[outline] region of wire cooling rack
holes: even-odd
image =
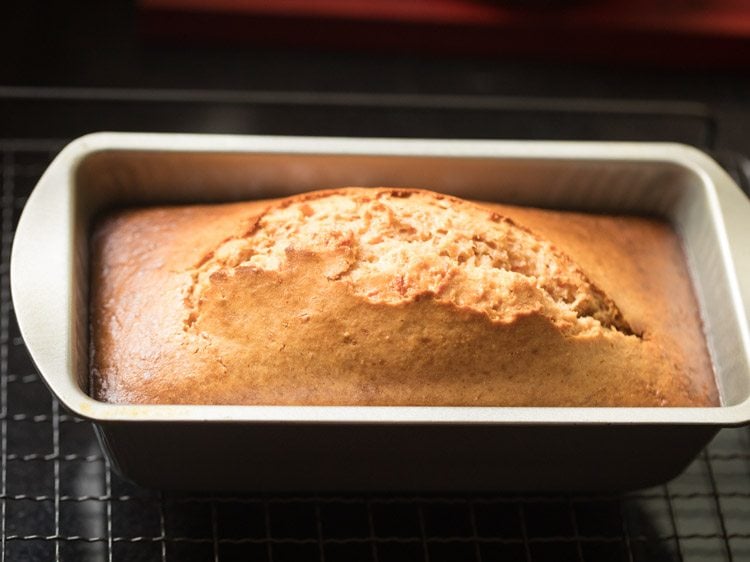
[[[51,395],[37,375],[20,336],[10,301],[8,264],[13,233],[22,207],[41,173],[62,143],[19,139],[2,143],[2,269],[0,315],[0,555],[3,560],[163,560],[372,561],[531,561],[750,560],[750,430],[740,429],[723,430],[681,476],[662,486],[627,494],[567,495],[458,495],[222,496],[177,494],[143,489],[122,480],[103,457],[89,423],[65,411]],[[726,153],[719,159],[743,186],[748,190],[747,161]]]

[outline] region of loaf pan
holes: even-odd
[[[750,385],[748,319],[750,296],[750,202],[713,160],[694,148],[673,144],[362,139],[97,133],[75,140],[55,158],[27,202],[13,244],[11,271],[12,294],[19,326],[36,366],[53,393],[73,414],[92,420],[111,464],[124,476],[144,486],[179,489],[278,491],[582,490],[629,489],[663,482],[683,469],[721,428],[750,421]],[[397,407],[113,405],[88,397],[88,238],[93,217],[109,207],[265,198],[339,186],[403,186],[427,188],[473,199],[578,211],[666,216],[683,239],[723,400],[720,407],[678,408]]]

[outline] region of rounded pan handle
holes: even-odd
[[[20,331],[30,355],[42,378],[56,396],[69,407],[86,397],[78,384],[73,354],[75,330],[73,323],[75,306],[74,279],[76,264],[73,245],[74,211],[74,193],[72,177],[81,153],[88,141],[84,137],[65,147],[44,173],[31,194],[22,213],[15,233],[10,262],[10,281],[13,304]]]

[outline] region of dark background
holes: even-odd
[[[139,15],[132,2],[17,2],[3,7],[1,38],[3,54],[0,64],[0,99],[12,104],[2,112],[0,124],[6,135],[25,136],[36,134],[67,136],[106,127],[133,130],[182,130],[222,132],[272,132],[369,134],[367,122],[358,128],[335,122],[331,115],[321,116],[322,124],[298,112],[267,125],[268,118],[249,116],[249,105],[273,106],[274,99],[302,110],[304,105],[346,104],[412,106],[415,96],[450,96],[442,99],[426,99],[421,102],[435,109],[459,109],[482,103],[514,112],[523,107],[535,109],[551,99],[574,114],[564,121],[568,129],[539,119],[513,119],[512,123],[491,121],[480,127],[468,125],[456,131],[437,125],[425,132],[404,125],[402,135],[473,136],[504,138],[606,138],[608,132],[585,122],[575,128],[575,115],[586,109],[616,108],[615,112],[649,110],[661,115],[687,111],[679,102],[699,103],[686,112],[705,111],[716,117],[720,132],[716,145],[750,154],[750,52],[745,67],[726,68],[718,57],[715,65],[694,65],[686,53],[683,64],[583,62],[557,59],[554,52],[522,60],[505,57],[438,56],[414,52],[382,54],[356,51],[356,44],[348,52],[207,43],[190,36],[168,41],[139,34]],[[153,108],[134,112],[132,104],[121,109],[116,104],[99,101],[102,113],[92,116],[87,103],[52,107],[40,102],[19,107],[19,98],[35,100],[39,97],[90,100],[95,95],[88,88],[107,88],[94,99],[149,101]],[[683,140],[683,133],[660,124],[647,131],[622,131],[623,125],[617,121],[610,136],[645,140],[657,130],[659,138]],[[188,105],[198,99],[213,103],[213,111]],[[164,121],[155,120],[149,112],[165,112]],[[129,119],[116,120],[117,113],[130,113]],[[40,114],[30,123],[27,112]],[[374,95],[361,100],[352,94]],[[7,86],[33,87],[21,90]]]

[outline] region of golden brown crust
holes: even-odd
[[[92,392],[96,398],[118,403],[586,406],[717,405],[718,396],[694,298],[677,237],[666,224],[652,219],[596,216],[485,204],[481,207],[431,192],[397,189],[348,189],[306,194],[281,201],[119,211],[99,222],[92,240]],[[450,239],[432,234],[448,219]],[[344,217],[351,200],[355,213]],[[510,250],[497,250],[499,239]],[[356,217],[367,214],[367,224]]]

